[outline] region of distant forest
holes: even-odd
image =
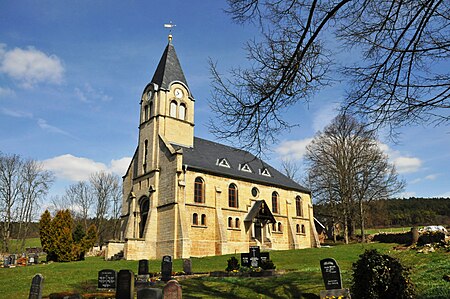
[[[400,199],[378,200],[369,202],[366,206],[366,227],[369,228],[410,226],[415,225],[421,226],[424,225],[439,225],[450,226],[450,198],[420,198],[412,197],[407,199]],[[329,222],[331,215],[328,213],[329,209],[326,204],[318,204],[314,206],[314,216],[325,225]]]

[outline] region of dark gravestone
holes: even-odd
[[[137,299],[163,299],[163,294],[161,289],[157,288],[146,288],[137,291]]]
[[[135,284],[134,273],[130,270],[121,270],[118,272],[117,279],[116,299],[133,299],[134,297],[134,282]]]
[[[10,265],[15,265],[16,263],[16,256],[14,255],[10,255],[9,260],[10,258]]]
[[[262,262],[266,262],[270,260],[270,256],[269,252],[260,252],[260,261]]]
[[[250,256],[249,258],[250,262],[250,266],[255,268],[260,266],[260,250],[259,246],[251,246],[249,252]]]
[[[139,259],[138,270],[138,275],[147,275],[149,273],[148,260],[144,259],[140,260]]]
[[[250,254],[248,253],[241,253],[241,266],[244,267],[250,267]]]
[[[116,285],[117,275],[116,271],[111,269],[105,269],[98,272],[98,288],[101,289],[116,289]]]
[[[34,264],[38,264],[39,257],[38,254],[35,254],[34,257]]]
[[[172,257],[170,256],[163,256],[161,267],[161,272],[162,276],[161,280],[165,282],[169,281],[171,279],[172,273]]]
[[[10,261],[9,255],[8,257],[4,257],[4,264],[3,262],[4,267],[9,267]]]
[[[33,277],[32,282],[29,294],[29,299],[42,299],[42,293],[44,277],[40,274],[37,274]]]
[[[342,289],[342,280],[339,267],[337,263],[334,259],[330,258],[328,258],[321,260],[320,263],[322,274],[326,290],[338,289]]]
[[[163,289],[164,299],[182,299],[182,292],[181,285],[175,280],[170,280]]]
[[[188,275],[191,275],[192,273],[192,263],[191,259],[183,259],[183,272]]]

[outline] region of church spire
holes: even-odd
[[[171,35],[169,35],[169,41],[168,45],[167,45],[158,65],[151,82],[156,84],[163,89],[168,90],[172,82],[182,82],[187,88],[188,85],[179,61],[174,47],[171,41]]]

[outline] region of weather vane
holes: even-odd
[[[174,23],[173,25],[171,20],[169,23],[165,24],[164,23],[164,28],[168,28],[169,30],[169,35],[168,37],[170,43],[172,40],[172,28],[177,26]]]

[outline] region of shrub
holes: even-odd
[[[229,272],[231,271],[238,270],[239,270],[240,266],[239,262],[238,261],[235,257],[231,257],[231,258],[227,260],[228,265],[226,269],[225,270]]]
[[[260,265],[263,270],[266,270],[275,269],[276,267],[273,262],[273,261],[269,259],[270,260],[263,261],[262,260]]]
[[[353,284],[351,289],[352,295],[356,298],[369,298],[373,299],[390,298],[404,299],[409,298],[415,298],[414,288],[409,277],[409,269],[405,267],[396,259],[387,255],[380,254],[375,250],[366,250],[364,254],[360,255],[360,259],[353,264]]]

